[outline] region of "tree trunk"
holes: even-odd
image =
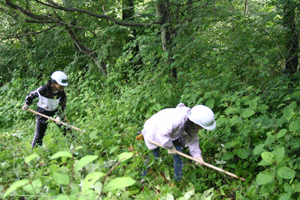
[[[285,66],[285,70],[287,74],[293,75],[297,72],[298,64],[298,43],[299,32],[298,34],[296,30],[295,19],[295,5],[289,0],[287,1],[284,7],[284,15],[283,20],[284,26],[287,30],[286,37],[285,45],[287,50]]]
[[[134,13],[135,15],[134,6],[134,0],[123,0],[123,9],[122,13],[123,21],[129,22],[134,20]],[[133,69],[136,73],[137,72],[140,70],[143,63],[141,58],[139,58],[139,60],[135,63],[133,63]],[[132,54],[133,56],[131,60],[137,55],[138,55],[140,49],[138,43],[136,46],[132,48]],[[135,40],[137,35],[136,30],[133,26],[132,31],[133,39],[131,36],[131,40]]]
[[[171,27],[171,23],[169,5],[169,0],[157,0],[157,6],[159,21],[161,21],[162,25],[161,32],[162,41],[163,49],[165,52],[168,52],[168,66],[172,66],[170,65],[174,62],[172,58],[172,52],[171,52],[173,44],[171,34],[172,36]],[[171,68],[171,73],[172,77],[176,79],[177,77],[176,67],[172,67],[174,68]]]

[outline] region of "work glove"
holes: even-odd
[[[198,160],[197,164],[203,165],[204,163],[204,161],[202,157],[201,156],[196,158]]]
[[[61,117],[58,116],[54,119],[56,119],[56,122],[54,123],[59,124],[61,123]]]
[[[143,134],[139,134],[135,139],[136,140],[140,140],[138,141],[144,140]]]
[[[173,148],[167,149],[169,154],[176,154],[177,152],[175,146],[171,147]]]
[[[22,110],[28,110],[29,105],[25,103],[22,107]]]

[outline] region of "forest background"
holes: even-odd
[[[54,1],[50,0],[0,0],[0,43],[1,47],[0,56],[0,116],[0,198],[9,199],[213,199],[300,199],[300,137],[300,112],[299,108],[300,92],[298,67],[299,43],[299,12],[300,2],[296,0],[125,0],[118,1],[70,0]],[[211,132],[203,130],[199,132],[200,145],[206,162],[236,174],[247,180],[242,181],[185,159],[183,182],[179,184],[174,182],[172,172],[173,158],[164,151],[160,160],[155,163],[151,162],[151,169],[143,183],[140,176],[148,151],[143,141],[136,141],[137,132],[142,130],[143,123],[152,115],[162,109],[175,106],[181,102],[190,107],[203,103],[215,111],[217,129]],[[20,110],[29,92],[46,83],[54,70],[63,70],[69,77],[69,86],[65,88],[68,97],[66,113],[69,123],[87,132],[74,132],[77,137],[76,142],[64,137],[53,122],[48,127],[43,146],[32,151],[30,145],[35,129],[35,117],[32,113]],[[29,108],[36,109],[36,102]]]

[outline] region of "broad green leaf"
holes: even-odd
[[[252,108],[248,108],[246,109],[245,109],[241,115],[243,118],[247,118],[250,117],[255,114],[255,112]]]
[[[294,113],[293,109],[290,107],[285,107],[282,112],[283,112],[283,114],[284,118],[288,120],[288,121],[293,117]]]
[[[187,192],[185,193],[183,197],[179,198],[179,200],[187,200],[191,199],[191,197],[195,194],[195,190],[193,186],[191,183],[190,187],[191,186],[193,187],[187,188]]]
[[[89,173],[85,178],[83,182],[82,191],[82,193],[85,193],[89,188],[90,190],[91,186],[95,184],[101,177],[105,175],[104,173],[100,172],[92,172],[94,173]]]
[[[292,194],[293,193],[283,193],[285,194],[281,194],[279,198],[279,200],[289,200],[292,198],[290,198]]]
[[[70,199],[68,195],[62,195],[62,194],[58,196],[54,199],[57,200],[71,200],[71,197]]]
[[[276,147],[274,151],[272,152],[274,156],[274,160],[277,162],[280,162],[283,158],[285,154],[285,150],[284,147]]]
[[[231,114],[235,113],[236,112],[236,108],[235,108],[231,106],[229,107],[223,112],[228,116]]]
[[[39,157],[40,156],[36,153],[34,153],[29,156],[25,158],[25,161],[27,164],[31,162],[30,161],[34,159]]]
[[[76,164],[74,168],[76,170],[80,170],[87,164],[97,159],[99,156],[93,155],[88,155],[84,157],[79,160]]]
[[[294,185],[294,191],[296,192],[300,192],[300,183],[296,183],[298,184]]]
[[[118,157],[119,162],[121,162],[125,161],[129,159],[133,156],[133,153],[131,152],[123,152],[125,153],[121,153]]]
[[[254,155],[258,155],[265,151],[264,148],[265,145],[264,144],[260,144],[256,146],[253,151]]]
[[[245,104],[249,105],[250,107],[251,108],[255,110],[257,108],[259,97],[257,97],[251,100],[248,100]]]
[[[263,185],[269,183],[273,180],[273,175],[271,173],[267,172],[261,172],[257,175],[256,179],[257,183],[261,185]]]
[[[272,162],[273,164],[274,159],[274,155],[272,153],[268,152],[263,152],[261,155],[264,161],[266,161],[266,162],[271,164]]]
[[[102,183],[99,181],[95,183],[94,188],[95,192],[99,194],[101,194],[103,187]]]
[[[300,121],[298,120],[294,121],[292,121],[289,125],[289,131],[292,132],[296,131],[300,129]]]
[[[136,181],[129,177],[119,177],[117,178],[116,178],[109,182],[108,184],[104,185],[103,192],[107,192],[123,188],[133,185]]]
[[[6,196],[10,194],[10,193],[14,191],[20,187],[21,187],[29,183],[29,180],[27,179],[21,179],[23,180],[19,180],[15,182],[11,185],[10,186],[3,196],[3,198],[4,200]]]
[[[224,160],[229,160],[234,157],[234,154],[232,152],[228,151],[226,152],[225,152],[222,158]]]
[[[161,106],[159,103],[156,103],[153,107],[154,110],[158,112],[159,111],[160,111],[162,107]]]
[[[201,195],[201,200],[211,200],[214,195],[214,188],[211,188],[203,192],[202,197]]]
[[[277,134],[277,138],[282,138],[280,137],[286,136],[284,135],[288,132],[287,131],[286,129],[281,129]]]
[[[65,174],[54,172],[53,175],[53,177],[58,186],[64,185],[68,185],[70,182],[70,177],[66,174]]]
[[[234,125],[240,121],[240,118],[236,115],[234,115],[231,119],[230,117],[230,121],[231,125]]]
[[[288,167],[284,167],[280,168],[277,172],[280,177],[286,179],[291,179],[295,177],[296,172],[292,169]]]
[[[167,192],[166,200],[174,200],[174,196],[172,194],[168,193]]]
[[[208,99],[210,100],[206,101],[205,105],[210,108],[213,109],[215,101],[214,99]]]
[[[40,192],[40,188],[42,187],[42,183],[41,180],[36,180],[31,183],[33,184],[28,184],[24,186],[23,185],[23,190],[24,190],[30,194],[34,195],[35,193],[39,194]]]
[[[291,187],[290,183],[285,182],[284,185],[284,189],[287,193],[291,193],[290,194],[294,192],[293,188]]]
[[[115,146],[111,147],[111,148],[109,152],[109,154],[111,154],[117,150],[118,150],[119,147],[118,146]]]
[[[267,166],[273,164],[268,162],[267,162],[264,160],[263,160],[257,164],[260,166]]]
[[[61,157],[70,157],[71,159],[72,155],[72,154],[66,151],[61,151],[56,153],[50,158],[51,160],[54,159]]]
[[[243,159],[249,158],[248,157],[250,153],[244,149],[238,149],[237,152],[238,157],[242,158]]]

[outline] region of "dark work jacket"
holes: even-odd
[[[26,104],[31,105],[34,99],[39,97],[38,92],[42,96],[49,99],[59,99],[59,105],[61,109],[59,109],[59,108],[53,111],[48,111],[40,107],[39,106],[37,112],[39,112],[48,116],[52,116],[51,117],[56,114],[60,116],[62,115],[66,107],[66,101],[67,99],[65,91],[58,91],[57,93],[53,93],[51,87],[49,83],[48,83],[45,85],[40,87],[35,90],[31,91],[27,97],[25,99]]]

